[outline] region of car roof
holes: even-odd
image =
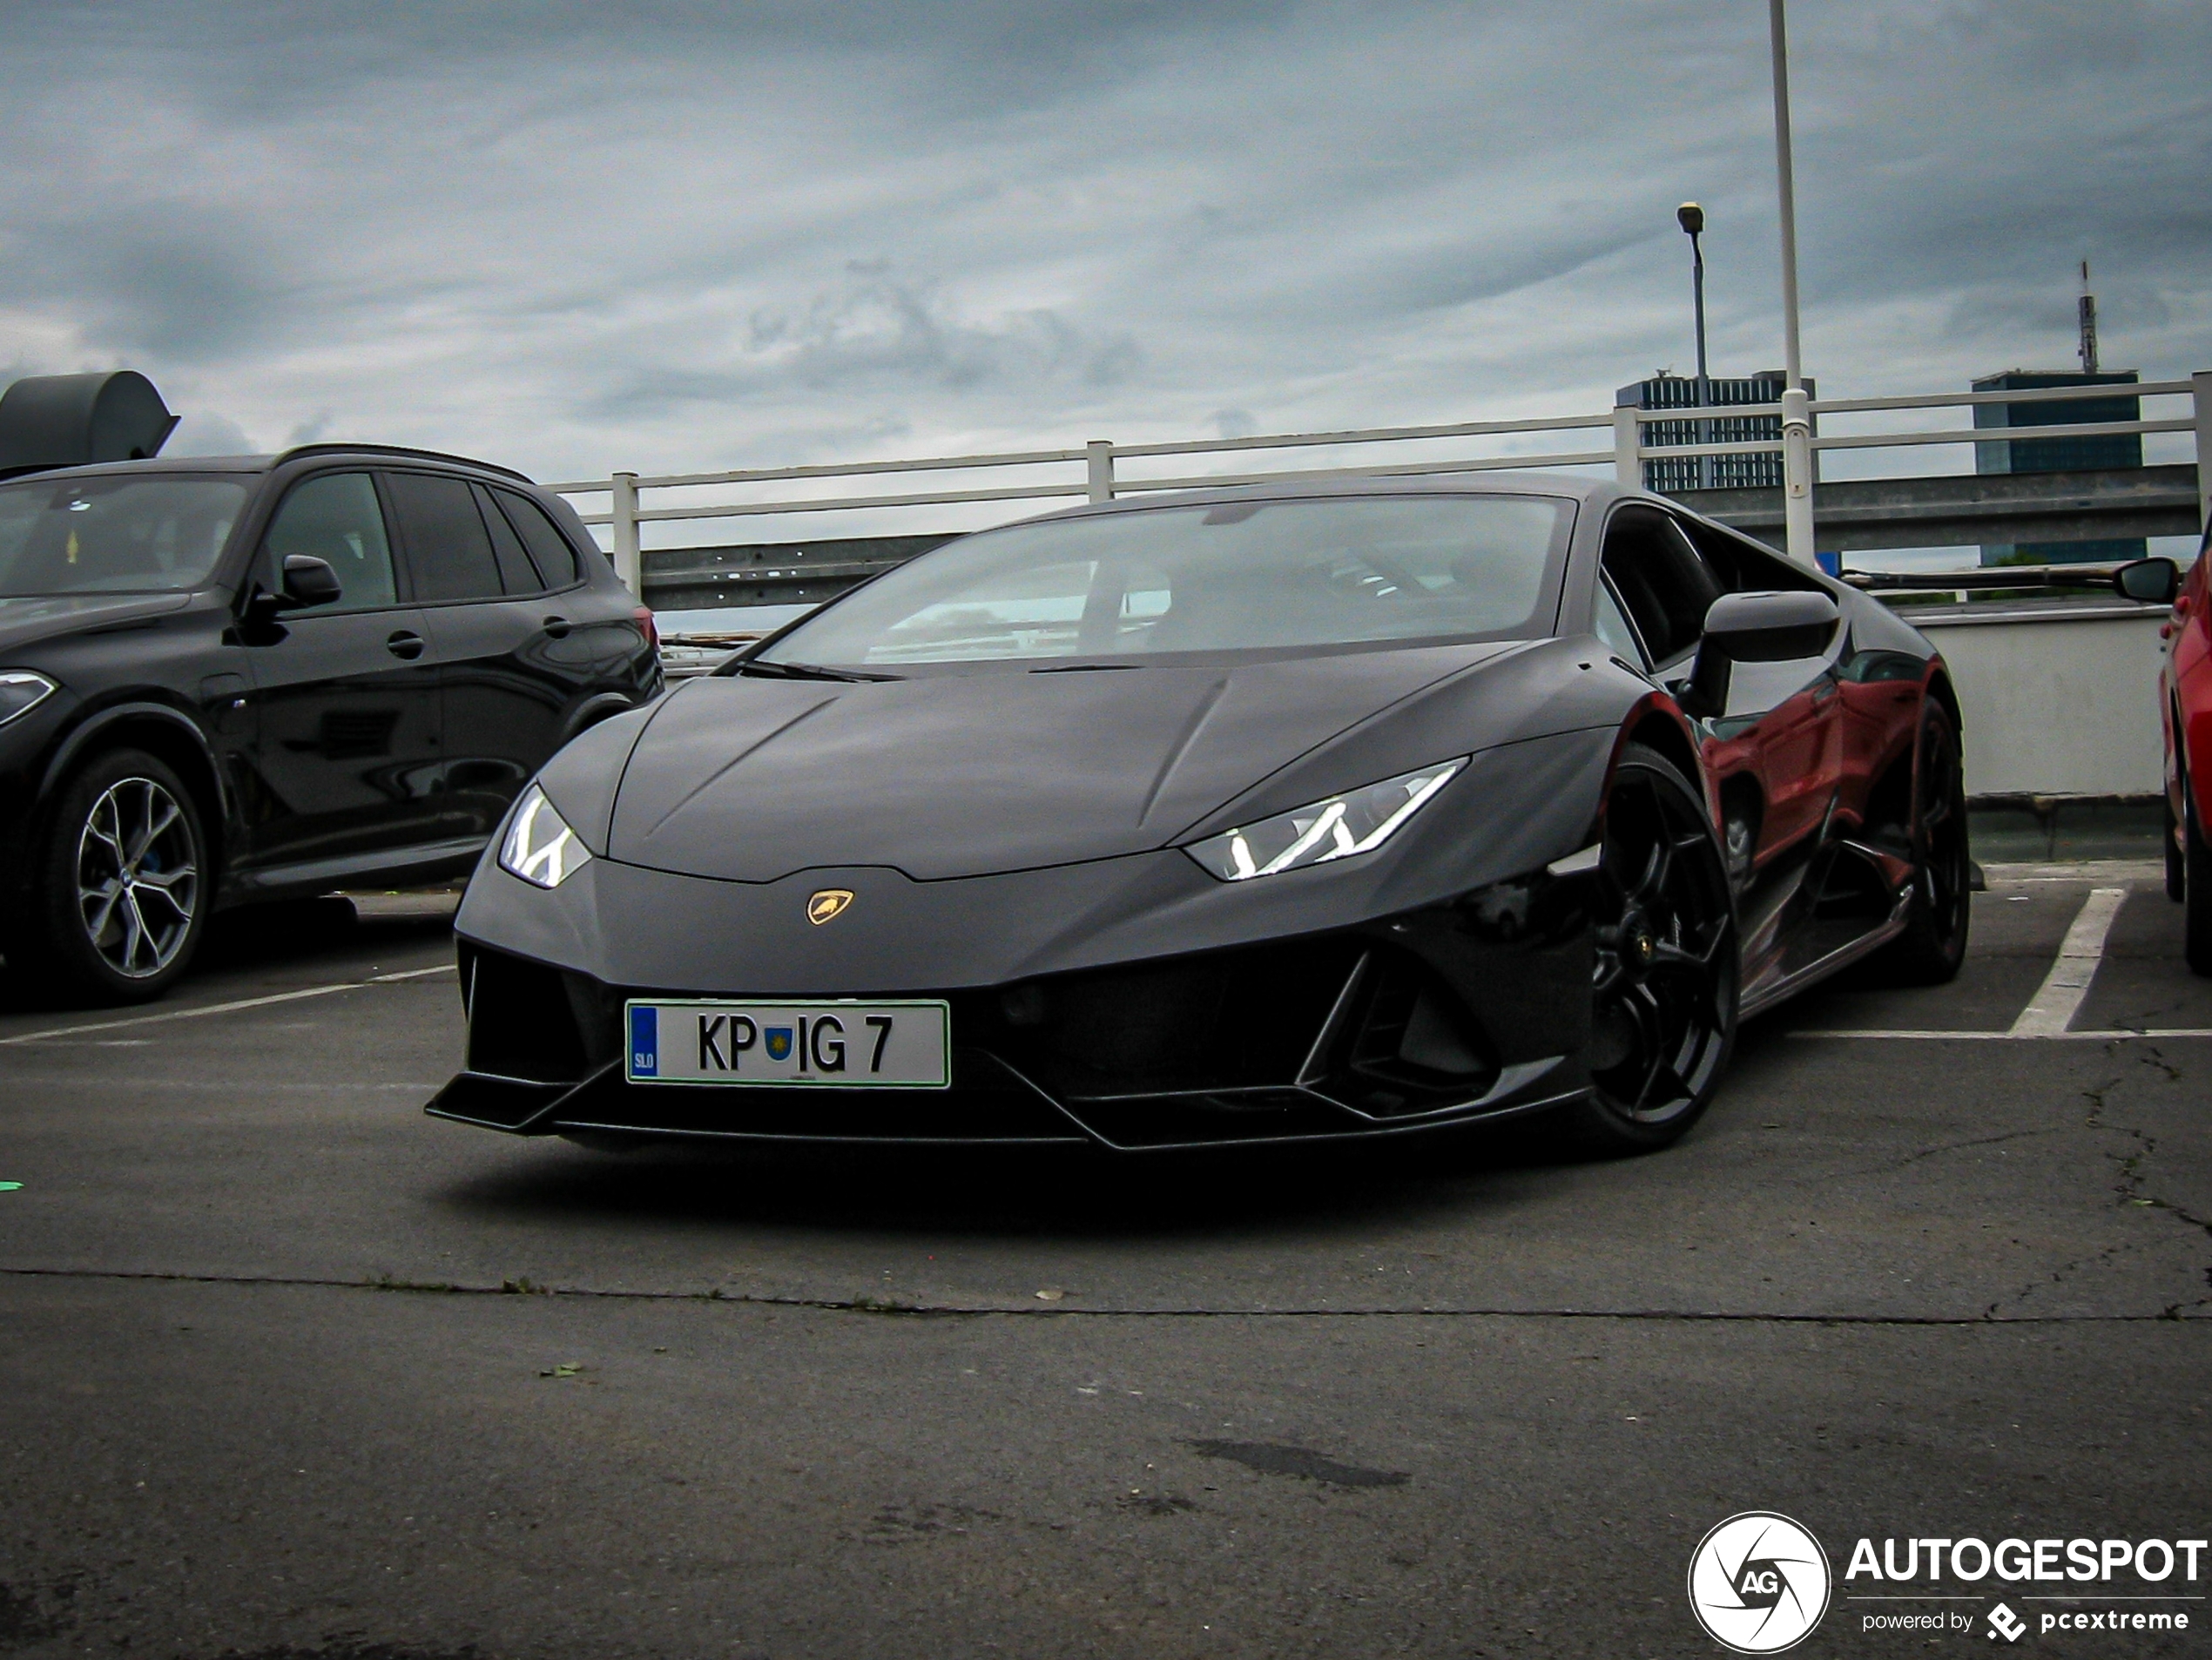
[[[277,458],[267,455],[201,456],[141,459],[98,462],[64,468],[42,468],[17,473],[0,482],[41,481],[59,478],[152,473],[260,474],[269,471]]]
[[[312,459],[358,459],[373,462],[414,461],[489,473],[523,484],[535,483],[526,475],[497,464],[426,449],[367,443],[320,443],[296,447],[278,454],[216,456],[155,457],[92,463],[76,467],[38,469],[17,477],[43,478],[127,475],[140,473],[175,474],[179,473],[262,475],[291,462]]]
[[[1495,470],[1473,474],[1433,474],[1416,476],[1318,476],[1305,481],[1294,476],[1262,484],[1238,484],[1123,496],[1106,503],[1087,503],[1041,516],[1042,519],[1054,520],[1144,510],[1157,508],[1280,500],[1418,495],[1542,496],[1600,504],[1621,498],[1661,503],[1662,498],[1608,479],[1527,471]]]

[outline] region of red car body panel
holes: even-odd
[[[1939,656],[1914,679],[1852,680],[1832,675],[1795,694],[1746,732],[1707,738],[1702,752],[1708,776],[1723,796],[1731,778],[1747,776],[1757,785],[1764,809],[1752,862],[1757,870],[1833,821],[1849,831],[1865,821],[1874,786],[1898,761],[1913,752],[1928,687],[1946,671]],[[1907,861],[1898,860],[1896,874],[1900,879]]]
[[[2212,575],[2202,555],[2184,575],[2173,619],[2161,630],[2168,640],[2160,677],[2168,797],[2177,824],[2182,821],[2185,782],[2199,827],[2212,827]]]

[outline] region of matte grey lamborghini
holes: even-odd
[[[658,704],[598,725],[560,752],[518,800],[470,883],[458,918],[468,1066],[428,1105],[435,1116],[527,1135],[1084,1144],[1128,1150],[1372,1137],[1548,1110],[1601,1151],[1649,1150],[1678,1137],[1714,1096],[1741,1016],[1876,952],[1899,981],[1948,978],[1965,952],[1969,876],[1956,699],[1934,650],[1878,604],[1660,498],[1604,483],[1493,474],[1483,483],[1385,481],[1225,490],[1084,508],[960,539],[860,587]]]

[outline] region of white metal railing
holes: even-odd
[[[1710,443],[1650,443],[1644,429],[1655,424],[1780,416],[1784,405],[1774,403],[1646,409],[1626,407],[1586,415],[1122,445],[1099,439],[1077,448],[665,475],[616,474],[610,479],[556,483],[548,487],[566,496],[606,496],[607,509],[583,513],[584,523],[610,527],[615,563],[633,592],[642,592],[639,526],[650,523],[1080,498],[1097,503],[1138,492],[1364,476],[1394,477],[1612,465],[1620,481],[1638,485],[1646,460],[1779,453],[1780,437]],[[1966,428],[1820,435],[1811,440],[1815,451],[2161,434],[2193,434],[2199,463],[2200,523],[2212,509],[2212,370],[2186,379],[2093,386],[1812,401],[1812,415],[1840,415],[2118,398],[2187,399],[2188,413],[2175,417],[2028,427]],[[1612,442],[1601,449],[1372,461],[1358,465],[1216,473],[1126,474],[1123,463],[1260,450],[1310,450],[1351,445],[1402,446],[1581,431],[1607,431]],[[1048,476],[977,487],[728,499],[644,505],[644,492],[729,491],[762,485],[982,470]]]

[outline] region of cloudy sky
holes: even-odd
[[[9,0],[0,71],[0,376],[127,365],[147,371],[188,420],[177,447],[205,452],[341,435],[454,449],[556,477],[799,462],[1581,411],[1659,367],[1692,368],[1682,199],[1706,205],[1716,373],[1746,373],[1781,361],[1765,7],[1754,0],[1269,3],[1256,0],[842,0],[842,3],[202,5],[119,0],[81,7]],[[2177,0],[1796,0],[1792,17],[1807,371],[1840,395],[1946,388],[1997,368],[2071,362],[2076,262],[2094,264],[2107,366],[2182,375],[2212,361],[2212,5]]]

